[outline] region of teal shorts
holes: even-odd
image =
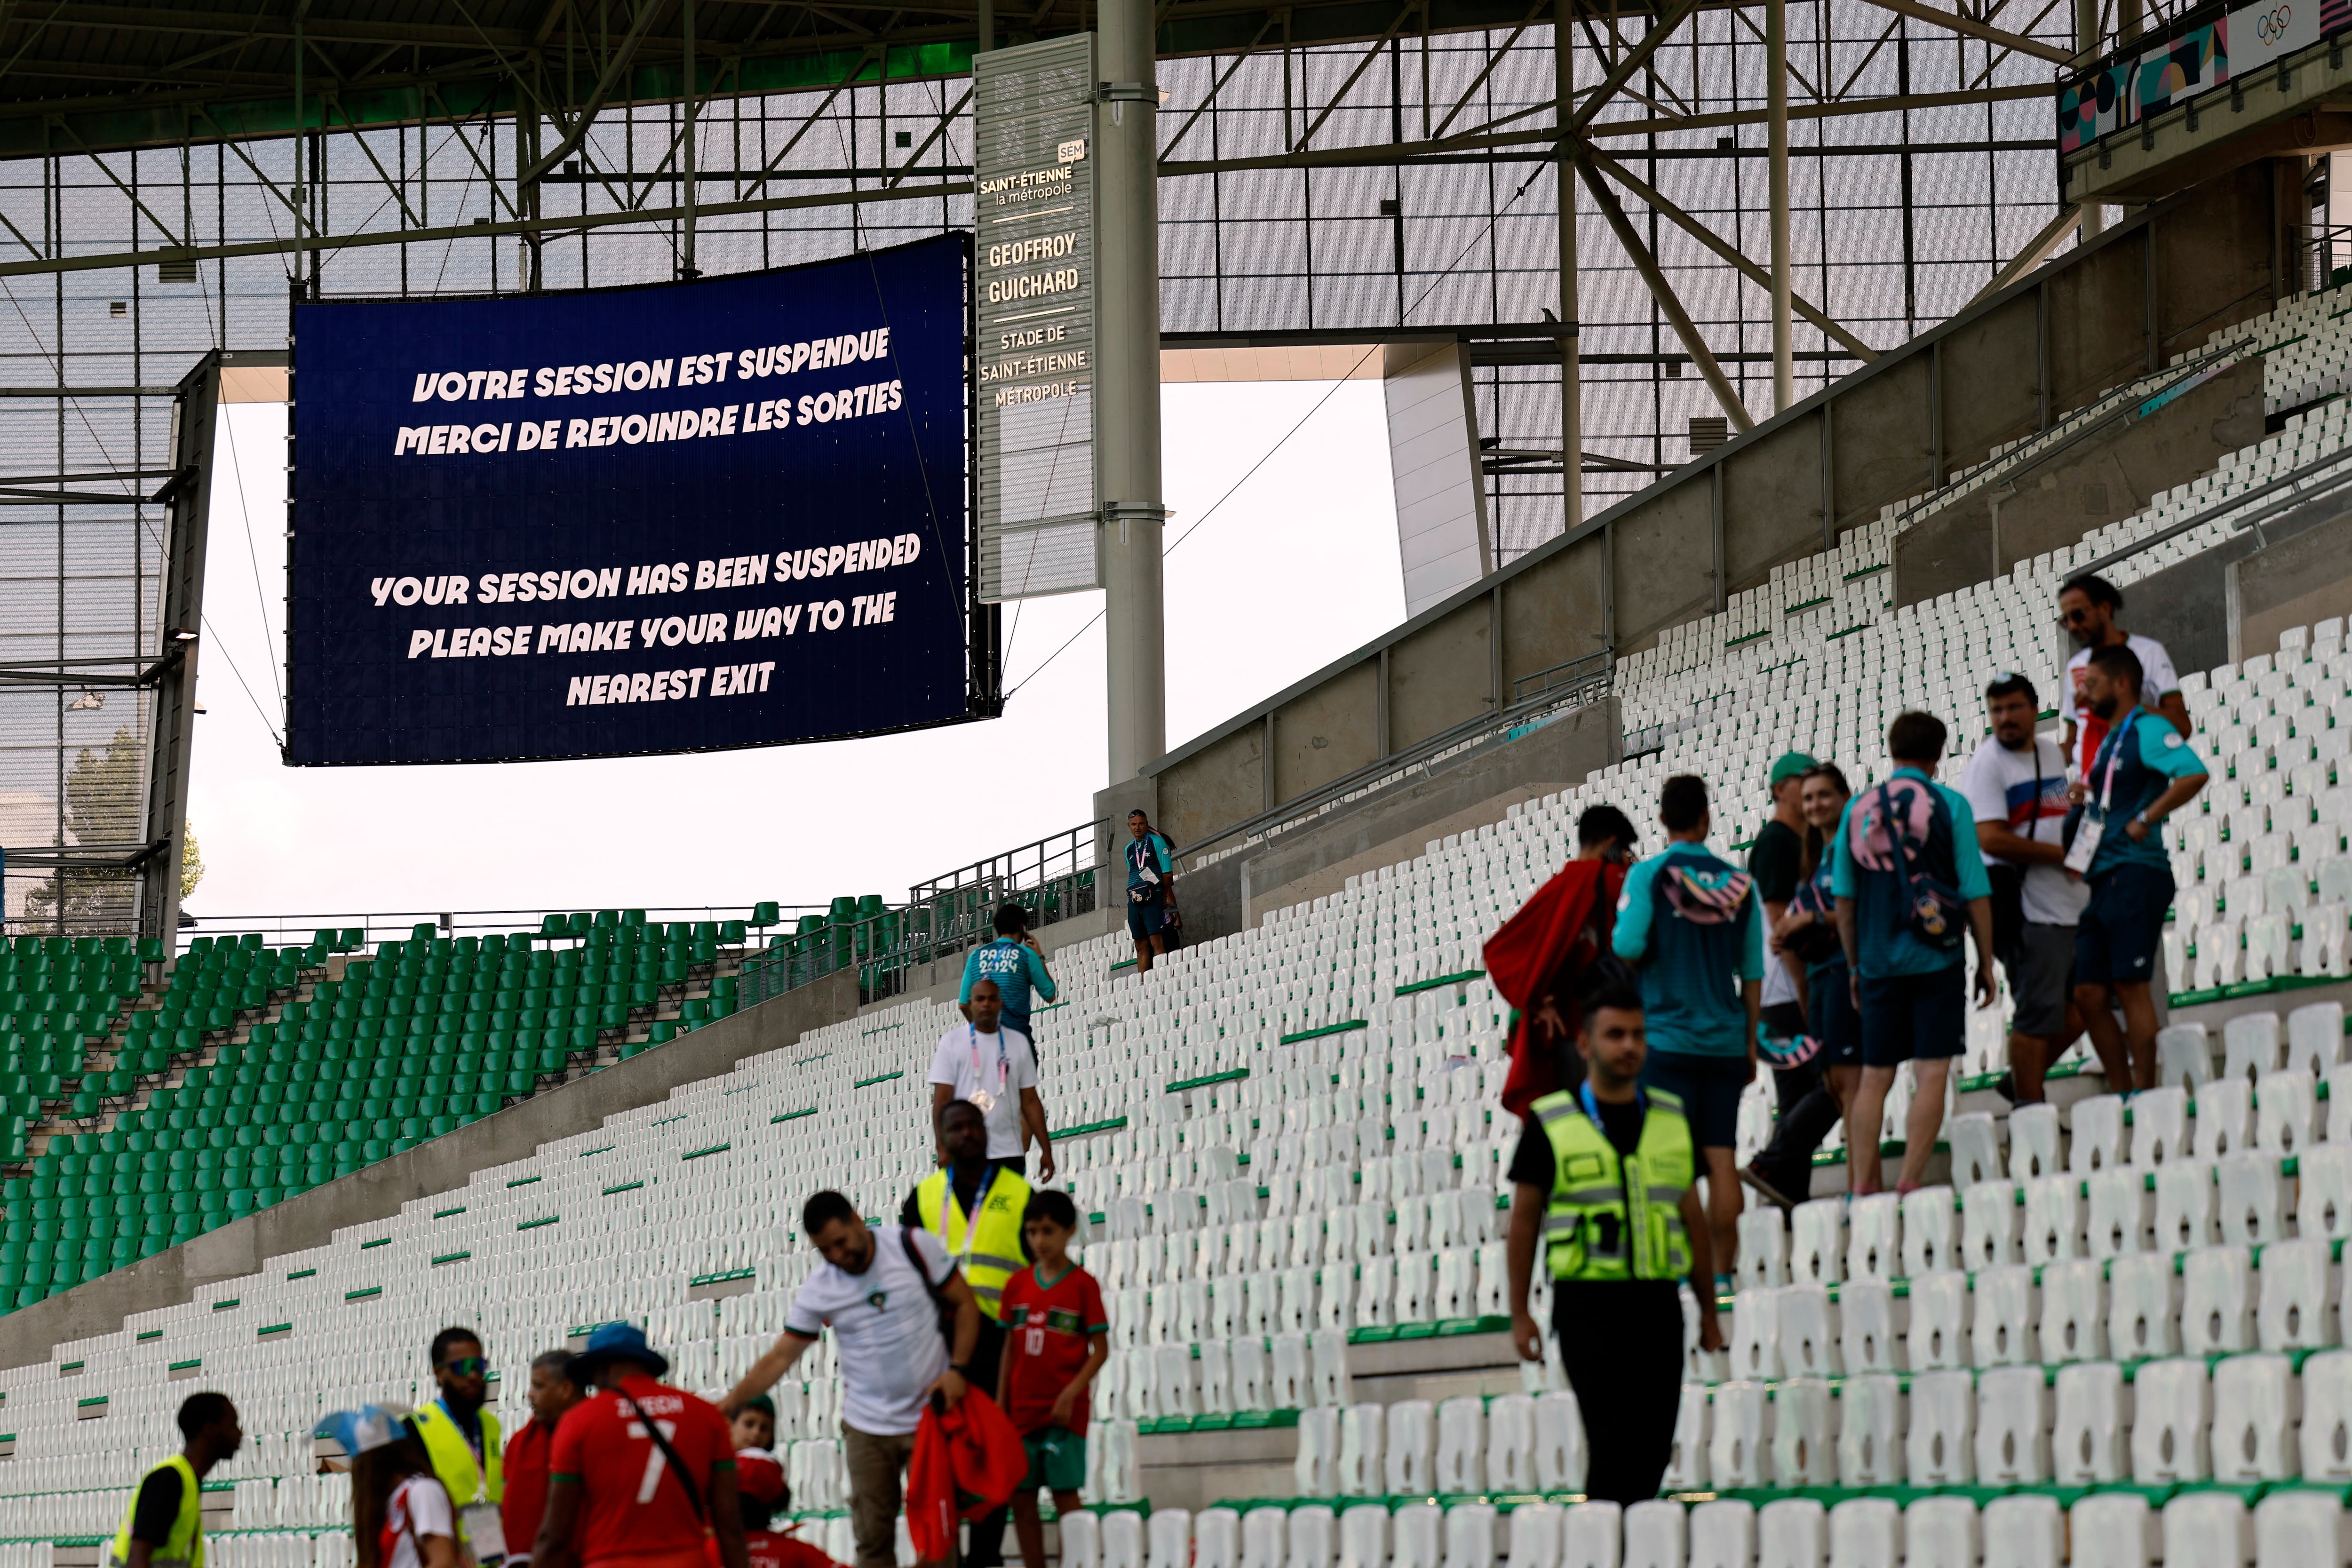
[[[1080,1490],[1086,1480],[1086,1438],[1059,1426],[1045,1426],[1024,1437],[1030,1469],[1021,1487],[1024,1494],[1032,1494],[1041,1489],[1057,1492]]]

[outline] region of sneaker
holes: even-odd
[[[1792,1210],[1797,1205],[1795,1202],[1774,1187],[1759,1172],[1754,1163],[1740,1168],[1739,1174],[1742,1183],[1755,1191],[1767,1201],[1785,1210]]]

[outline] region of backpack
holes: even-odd
[[[1967,901],[1951,884],[1913,865],[1915,854],[1923,858],[1938,825],[1942,825],[1948,841],[1952,834],[1948,809],[1933,787],[1906,783],[1906,809],[1899,816],[1891,783],[1880,784],[1872,794],[1879,807],[1878,826],[1887,836],[1889,849],[1885,858],[1900,881],[1904,926],[1922,946],[1938,953],[1958,950],[1968,930]],[[1859,859],[1871,826],[1865,819],[1854,848]],[[1927,808],[1924,822],[1910,806],[1923,799]],[[1912,847],[1915,831],[1918,847]]]
[[[1789,903],[1790,910],[1806,912],[1813,917],[1812,923],[1801,929],[1783,946],[1807,966],[1822,963],[1841,955],[1842,941],[1835,921],[1834,898],[1819,878],[1808,878],[1797,889]]]

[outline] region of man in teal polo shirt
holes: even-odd
[[[1706,1177],[1708,1220],[1718,1278],[1728,1277],[1736,1259],[1737,1220],[1744,1201],[1735,1157],[1738,1109],[1742,1090],[1755,1076],[1764,952],[1762,915],[1749,874],[1716,857],[1705,845],[1711,825],[1706,783],[1695,775],[1675,775],[1662,786],[1659,816],[1670,841],[1664,853],[1635,864],[1626,874],[1612,930],[1612,951],[1637,969],[1649,1044],[1641,1082],[1679,1097]]]
[[[2142,662],[2129,647],[2116,644],[2093,651],[2080,689],[2085,710],[2108,727],[2085,774],[2069,793],[2083,813],[2071,842],[2067,867],[2089,883],[2090,898],[2075,930],[2075,1004],[2113,1089],[2154,1088],[2158,1021],[2151,987],[2163,967],[2158,957],[2163,924],[2176,888],[2159,826],[2195,795],[2209,780],[2205,765],[2167,718],[2143,705]],[[2118,1005],[2125,1016],[2119,1029],[2114,1012]]]
[[[995,982],[1002,997],[1002,1021],[1030,1040],[1034,1057],[1036,1036],[1031,1026],[1032,994],[1051,1005],[1057,997],[1057,988],[1035,939],[1029,932],[1028,911],[1010,901],[998,909],[993,918],[994,940],[972,950],[967,958],[958,1004],[969,1018],[973,986],[982,979]]]
[[[1885,1100],[1902,1063],[1914,1064],[1914,1081],[1898,1192],[1917,1188],[1941,1128],[1951,1064],[1965,1047],[1967,1020],[1963,928],[1977,950],[1976,990],[1980,1007],[1995,1003],[1990,889],[1967,798],[1932,780],[1948,740],[1946,726],[1932,715],[1913,711],[1898,715],[1886,732],[1893,773],[1885,783],[1853,795],[1838,826],[1832,877],[1838,927],[1851,972],[1862,1033],[1863,1075],[1847,1118],[1851,1191],[1858,1196],[1881,1191],[1880,1140]]]

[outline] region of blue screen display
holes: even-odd
[[[973,716],[968,674],[966,237],[950,236],[814,266],[660,286],[496,299],[297,303],[294,317],[289,559],[287,762],[296,764],[448,763],[614,755],[763,745],[929,725]]]

